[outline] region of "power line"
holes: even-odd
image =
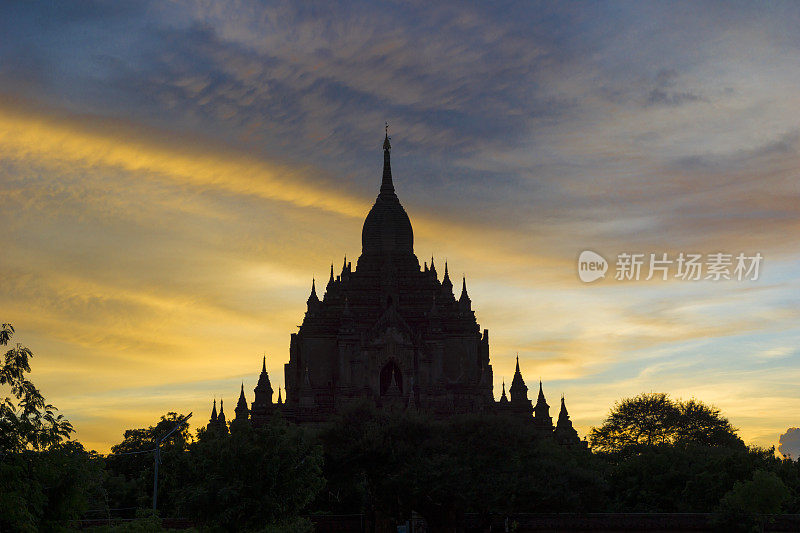
[[[126,455],[130,455],[146,453],[151,453],[155,451],[155,449],[148,449],[150,450],[146,450],[127,452],[119,452],[107,454],[105,457],[117,456]]]

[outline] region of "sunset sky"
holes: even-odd
[[[412,221],[419,261],[435,256],[440,273],[446,258],[453,277],[465,275],[480,327],[489,329],[496,396],[513,375],[515,353],[531,390],[540,377],[554,416],[562,393],[581,437],[621,398],[655,390],[719,406],[748,443],[769,446],[800,421],[800,20],[796,2],[452,3],[271,3],[251,1],[103,2],[9,2],[0,7],[0,321],[14,324],[18,341],[34,351],[32,380],[72,423],[85,446],[106,452],[126,428],[150,426],[166,411],[194,412],[193,426],[207,422],[213,398],[224,398],[231,416],[242,380],[250,402],[264,352],[273,387],[282,386],[290,336],[302,319],[313,276],[326,281],[331,264],[358,258],[362,223],[379,190],[384,120],[390,123],[395,188]],[[613,262],[621,252],[762,254],[760,277],[754,281],[615,281]],[[605,279],[587,285],[577,278],[577,256],[592,249],[613,263]]]

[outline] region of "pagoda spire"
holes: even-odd
[[[468,295],[467,290],[465,276],[462,276],[462,291],[459,300],[459,306],[462,312],[469,312],[471,309],[471,301]]]
[[[266,367],[266,354],[263,355],[262,362],[262,368],[256,385],[254,389],[254,400],[251,405],[250,412],[250,417],[254,426],[260,426],[266,421],[272,410],[272,397],[273,391]],[[237,406],[237,412],[240,407]]]
[[[562,394],[561,401],[561,406],[555,430],[555,435],[558,442],[563,445],[578,445],[580,442],[577,432],[574,428],[568,414],[565,404],[564,394]]]
[[[216,404],[216,399],[214,398],[213,406],[210,421],[210,423],[216,423],[218,417],[217,413]]]
[[[308,306],[310,307],[314,305],[319,303],[320,301],[317,295],[315,287],[315,280],[312,276],[312,286],[311,293],[307,301]]]
[[[539,392],[537,400],[537,403],[542,402],[546,402],[543,392],[542,383],[541,378],[540,380],[540,385]]]
[[[255,400],[258,405],[259,409],[263,411],[267,408],[266,404],[271,403],[273,390],[270,381],[266,368],[266,356],[264,355],[262,362],[262,368],[256,387],[253,389],[256,396]]]
[[[386,131],[383,145],[384,155],[384,163],[382,181],[379,197],[385,197],[396,198],[395,190],[393,185],[391,169],[390,156],[391,146],[388,134],[388,121],[385,127]]]
[[[223,399],[221,399],[220,402],[220,409],[219,414],[217,418],[217,422],[219,426],[227,429],[225,414],[224,415]]]
[[[567,409],[565,405],[565,399],[564,394],[562,394],[561,401],[561,405],[558,420],[559,425],[563,424],[565,421],[569,421],[569,415]]]
[[[502,391],[500,401],[502,403],[507,403],[508,401],[508,396],[507,398],[505,387],[505,383],[503,379],[502,384]]]
[[[351,273],[350,267],[349,267],[346,254],[344,256],[342,269],[341,276],[341,280],[343,281],[347,280],[349,276]]]
[[[549,406],[546,401],[543,391],[541,378],[540,383],[539,392],[536,404],[534,407],[534,421],[537,427],[539,427],[543,429],[552,430],[552,418],[549,413]]]
[[[442,280],[442,284],[443,292],[448,295],[448,299],[452,301],[453,296],[452,293],[453,285],[451,280],[450,280],[447,261],[445,261],[445,270],[444,275]]]
[[[519,365],[519,358],[517,353],[515,373],[509,390],[511,395],[511,402],[528,402],[528,398],[527,396],[528,390],[521,373]]]
[[[249,409],[248,409],[242,382],[240,391],[240,395],[235,410],[235,419],[240,421],[243,420],[247,420],[249,416]]]
[[[279,385],[279,389],[278,402],[277,400],[278,405],[280,405],[284,402],[282,402],[281,388]]]
[[[330,284],[334,282],[334,266],[332,261],[330,271],[330,277],[328,283]]]

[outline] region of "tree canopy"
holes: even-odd
[[[495,518],[521,513],[586,512],[718,512],[722,529],[763,525],[764,513],[800,512],[800,462],[775,458],[774,449],[747,448],[719,410],[695,399],[679,401],[657,392],[624,399],[614,405],[603,424],[591,430],[592,449],[557,445],[524,420],[493,415],[454,416],[443,420],[415,410],[382,410],[369,403],[355,404],[328,423],[310,427],[295,426],[277,417],[264,427],[252,428],[248,422],[234,419],[228,431],[199,429],[195,438],[183,427],[162,443],[160,464],[158,510],[161,516],[184,517],[205,530],[278,531],[311,531],[310,514],[360,514],[376,528],[404,522],[413,510],[426,518],[432,529],[463,529],[469,514],[486,528]],[[0,367],[0,383],[10,391],[0,414],[0,530],[25,531],[68,529],[68,521],[83,517],[141,516],[139,520],[106,531],[155,530],[161,526],[157,515],[140,513],[152,504],[153,449],[156,439],[172,428],[182,416],[170,411],[152,426],[125,431],[123,439],[106,458],[84,450],[80,443],[68,440],[73,427],[50,406],[29,380],[31,351],[18,344],[7,351]],[[0,329],[0,345],[8,346],[15,330],[7,324]]]
[[[586,511],[596,507],[603,491],[598,464],[587,450],[580,447],[568,448],[537,435],[532,425],[516,419],[492,415],[465,415],[442,420],[414,411],[385,411],[366,403],[353,407],[324,428],[319,437],[325,452],[325,476],[329,485],[316,505],[333,512],[361,512],[376,519],[383,517],[398,520],[416,511],[427,517],[430,527],[445,530],[459,525],[467,513],[474,513],[487,520],[492,513]]]
[[[26,376],[31,370],[30,363],[33,353],[27,347],[17,344],[6,352],[0,364],[0,384],[11,393],[0,404],[0,531],[34,531],[54,529],[54,524],[60,521],[79,518],[88,508],[91,500],[99,493],[102,479],[100,459],[96,454],[86,452],[80,443],[67,440],[73,430],[72,425],[61,415],[55,415],[56,407],[46,403],[42,394]],[[7,346],[13,337],[14,329],[10,323],[0,326],[0,346]]]
[[[674,400],[664,393],[644,393],[632,398],[626,398],[615,404],[601,426],[592,428],[589,435],[589,440],[594,450],[609,453],[624,452],[644,446],[668,444],[700,444],[710,446],[744,446],[735,429],[717,408],[692,399],[686,401]]]
[[[6,396],[0,405],[0,453],[10,453],[19,452],[25,449],[44,450],[59,443],[73,433],[72,425],[61,415],[56,415],[54,406],[46,403],[41,393],[25,375],[31,371],[30,363],[33,353],[27,347],[17,344],[5,353],[4,359],[0,364],[0,385],[6,386],[10,390],[11,396]],[[4,323],[0,328],[0,346],[6,346],[12,339],[14,332],[13,325]]]

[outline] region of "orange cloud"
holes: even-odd
[[[113,127],[88,120],[49,116],[13,108],[9,102],[0,102],[0,153],[5,160],[48,159],[67,165],[87,168],[108,167],[177,180],[185,184],[201,188],[210,188],[285,202],[302,207],[313,207],[350,217],[360,217],[363,213],[363,203],[352,197],[333,190],[321,191],[295,170],[283,165],[265,162],[234,150],[221,151],[217,148],[213,149],[199,141],[191,145],[166,139],[163,132],[153,139],[146,136],[148,132],[137,132],[132,126],[115,123]]]
[[[34,380],[92,444],[105,451],[127,428],[152,424],[165,410],[195,410],[201,424],[211,395],[226,394],[232,407],[239,380],[251,392],[263,351],[269,353],[268,366],[274,385],[282,384],[282,366],[288,355],[288,337],[302,316],[310,275],[327,276],[327,262],[346,250],[352,260],[359,246],[358,229],[372,201],[313,180],[317,170],[266,161],[218,144],[166,138],[164,133],[122,123],[56,115],[0,102],[0,157],[16,163],[0,170],[7,201],[3,219],[10,231],[0,272],[0,305],[16,324],[20,339],[36,352]],[[707,319],[709,305],[728,306],[736,300],[683,292],[687,286],[649,284],[640,288],[638,301],[630,288],[590,287],[578,284],[564,235],[581,233],[581,223],[551,223],[530,235],[521,227],[505,228],[448,218],[446,213],[418,213],[406,205],[414,225],[418,255],[425,261],[428,251],[436,252],[439,271],[446,255],[454,278],[465,272],[480,323],[491,330],[495,382],[513,376],[513,353],[520,350],[524,376],[532,390],[540,374],[552,405],[560,391],[548,384],[554,380],[581,379],[671,342],[727,336],[738,331],[784,325],[797,317],[774,312],[748,313],[723,320]],[[645,370],[638,378],[600,390],[588,385],[565,385],[571,411],[580,429],[598,421],[606,408],[623,394],[637,394],[650,378]],[[733,402],[719,406],[744,413],[746,406]],[[726,391],[702,391],[724,403]]]

